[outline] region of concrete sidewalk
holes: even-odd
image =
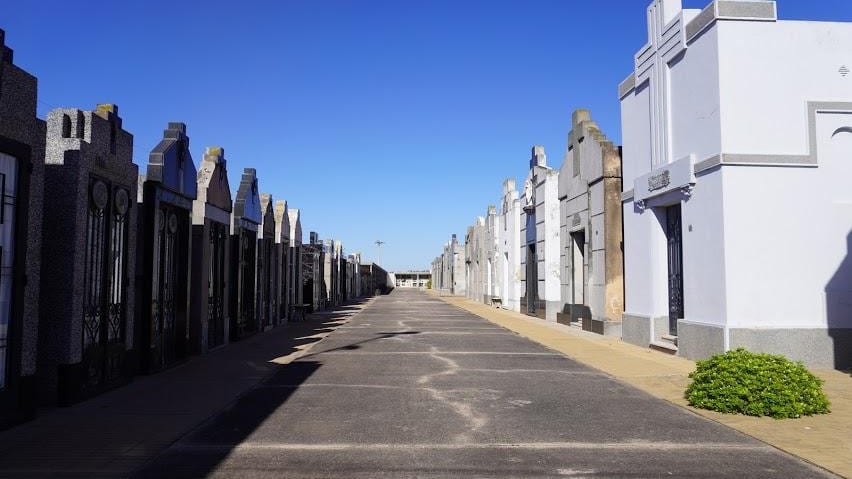
[[[848,373],[832,370],[815,370],[815,374],[825,380],[824,389],[832,404],[832,414],[788,420],[778,420],[737,415],[728,415],[689,407],[682,395],[689,382],[688,375],[696,366],[692,361],[624,343],[619,339],[610,338],[478,303],[461,297],[441,296],[442,300],[475,314],[587,365],[603,371],[654,396],[661,398],[695,413],[730,427],[842,476],[852,479],[852,377]]]
[[[20,478],[65,477],[125,477],[208,418],[220,412],[246,392],[295,359],[303,355],[315,344],[373,301],[367,298],[363,303],[345,305],[334,311],[308,315],[305,321],[287,324],[264,333],[260,333],[202,356],[193,357],[183,364],[154,375],[138,377],[128,385],[70,407],[41,411],[35,420],[0,433],[0,477]]]

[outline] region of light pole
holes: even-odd
[[[377,259],[376,264],[377,264],[381,266],[381,255],[380,257],[381,251],[381,246],[386,242],[379,240],[375,241],[375,243],[377,246]]]

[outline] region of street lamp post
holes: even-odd
[[[378,239],[375,243],[377,246],[377,259],[376,263],[381,266],[381,255],[380,257],[381,251],[381,246],[386,242],[379,240]]]

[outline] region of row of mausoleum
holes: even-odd
[[[310,243],[303,244],[300,212],[283,200],[261,192],[258,176],[254,168],[245,168],[235,192],[228,182],[228,165],[223,147],[207,147],[197,166],[192,157],[186,124],[169,122],[158,145],[150,153],[144,176],[133,160],[133,136],[124,129],[116,105],[98,105],[95,110],[55,109],[43,120],[36,118],[37,79],[13,63],[13,54],[0,29],[0,229],[0,428],[33,416],[38,405],[68,405],[128,382],[134,375],[154,373],[194,356],[303,317],[305,312],[336,306],[353,298],[388,289],[388,274],[376,265],[361,263],[359,254],[346,255],[340,241],[319,242],[316,233],[310,233]]]
[[[468,228],[462,244],[454,234],[432,265],[433,287],[445,294],[461,295],[501,307],[695,359],[736,348],[782,354],[816,367],[852,367],[852,191],[847,184],[852,175],[852,23],[779,20],[775,1],[714,1],[702,10],[682,9],[680,0],[655,0],[647,10],[648,42],[634,55],[634,69],[617,88],[621,109],[622,146],[611,143],[586,110],[574,111],[566,151],[559,168],[549,167],[543,147],[533,147],[528,172],[519,192],[514,179],[505,180],[499,209],[492,206]]]

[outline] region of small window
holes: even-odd
[[[62,120],[62,138],[70,138],[71,136],[72,125],[70,116],[64,113]]]

